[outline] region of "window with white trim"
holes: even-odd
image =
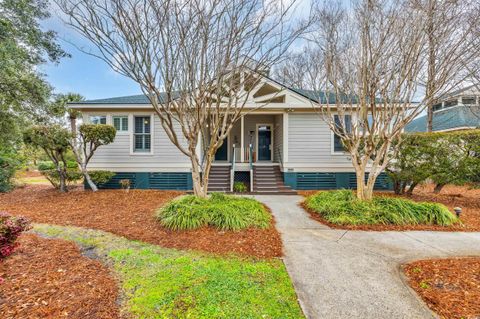
[[[446,108],[458,105],[458,100],[456,99],[452,99],[454,100],[451,100],[444,102],[444,107],[442,108]]]
[[[128,130],[128,116],[113,116],[112,119],[113,125],[115,128],[117,132],[127,132]]]
[[[341,130],[346,128],[347,132],[347,133],[351,132],[351,115],[344,115],[344,121],[345,127],[342,127],[339,115],[334,115],[334,119],[336,127]],[[336,152],[345,152],[345,148],[342,141],[340,136],[334,133],[333,134],[333,151]]]
[[[467,105],[475,105],[476,103],[476,98],[474,97],[462,97],[462,104]]]
[[[151,151],[151,120],[150,116],[134,116],[134,128],[133,143],[134,141],[133,150],[134,152],[147,153]]]
[[[89,118],[90,123],[93,124],[107,124],[106,115],[91,115]]]

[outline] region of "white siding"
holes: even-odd
[[[190,163],[189,158],[182,153],[170,140],[166,134],[157,116],[153,114],[153,133],[152,140],[153,154],[141,154],[132,152],[133,147],[131,137],[134,129],[132,120],[134,115],[145,116],[153,113],[137,112],[139,113],[129,113],[129,132],[118,132],[113,144],[102,146],[98,149],[90,162],[89,167],[95,169],[103,169],[121,172],[139,172],[143,171],[148,172],[173,171],[178,172],[190,170]],[[107,123],[111,123],[112,112],[107,119]],[[86,119],[90,114],[85,114]]]
[[[332,133],[327,124],[315,113],[290,113],[288,123],[288,164],[283,165],[287,168],[291,168],[298,172],[317,171],[333,172],[353,171],[353,167],[349,158],[343,154],[332,154]]]

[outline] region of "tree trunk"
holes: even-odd
[[[202,179],[202,174],[197,156],[191,156],[192,172],[192,178],[194,195],[202,198],[206,198],[207,196],[208,184],[208,176],[205,177],[204,175]],[[206,178],[207,184],[204,184],[205,180]],[[205,171],[204,174],[205,175]]]
[[[404,182],[403,182],[399,180],[393,180],[393,183],[394,193],[398,195],[402,194],[404,192],[405,186]]]
[[[408,191],[407,192],[408,195],[413,195],[413,191],[418,184],[418,183],[413,182],[409,187]]]
[[[406,189],[407,185],[407,182],[403,181],[402,183],[401,190],[400,194],[405,194]]]
[[[85,168],[87,167],[81,167],[82,172],[86,181],[93,192],[99,191],[98,190],[98,188],[94,182],[92,181],[87,169]]]
[[[408,184],[404,181],[400,180],[396,180],[394,181],[393,182],[394,193],[396,194],[399,195],[405,194],[406,189],[407,185]]]
[[[365,169],[363,168],[357,167],[356,173],[357,179],[357,198],[361,200],[371,200],[373,197],[374,186],[376,179],[378,176],[378,174],[370,172],[367,182],[366,184],[365,181]]]
[[[434,192],[436,194],[440,193],[443,188],[445,185],[446,184],[439,183],[435,185]]]
[[[363,168],[358,167],[356,170],[356,175],[357,179],[356,184],[357,182],[357,198],[361,200],[365,200],[365,188],[366,186],[364,181],[365,171]]]
[[[427,132],[433,132],[433,96],[435,93],[435,76],[437,72],[436,63],[436,39],[434,33],[433,34],[435,28],[433,16],[435,8],[435,0],[430,0],[428,4],[428,11],[427,26],[426,30],[427,32],[428,56],[427,75],[426,96],[425,96],[427,103]]]
[[[66,184],[66,172],[64,168],[58,168],[57,170],[59,174],[59,188],[60,192],[68,192],[68,190]]]

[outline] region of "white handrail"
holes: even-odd
[[[230,174],[230,192],[233,192],[234,188],[235,164],[236,153],[235,148],[235,144],[233,144],[233,149],[232,164]]]

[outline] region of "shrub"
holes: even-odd
[[[411,134],[404,134],[400,144],[394,145],[394,149],[397,153],[395,160],[391,162],[387,170],[395,185],[395,189],[396,193],[402,193],[406,190],[406,186],[410,184],[409,194],[417,184],[427,179],[431,180],[436,184],[435,192],[440,192],[443,186],[447,184],[452,184],[461,185],[467,183],[477,183],[480,179],[480,130],[470,130],[450,132],[419,133]]]
[[[19,167],[20,161],[16,158],[15,153],[0,153],[0,192],[7,192],[11,190],[14,186],[12,180],[17,169]]]
[[[12,254],[17,246],[16,240],[21,233],[30,229],[30,224],[28,220],[24,217],[15,217],[8,214],[4,212],[0,212],[0,259],[4,258]]]
[[[238,230],[251,227],[266,228],[270,225],[270,215],[266,210],[261,203],[253,199],[236,197],[217,193],[214,193],[207,199],[200,198],[193,195],[189,195],[172,201],[157,212],[157,216],[162,225],[173,230],[181,230],[194,229],[205,226],[212,226],[222,230]]]
[[[51,161],[43,161],[39,162],[37,167],[40,172],[57,190],[60,186],[60,179],[58,171],[56,169],[55,164]],[[69,161],[68,160],[67,165],[65,182],[69,185],[76,182],[82,178],[82,174],[78,168],[77,162]],[[60,166],[64,166],[61,163]]]
[[[125,190],[129,190],[131,186],[131,181],[128,179],[121,179],[120,181],[119,179],[119,184],[121,188]]]
[[[90,172],[86,169],[90,160],[98,148],[113,142],[116,134],[116,130],[112,125],[98,124],[99,125],[91,124],[82,124],[79,128],[78,133],[73,144],[73,150],[76,155],[76,160],[80,166],[87,182],[92,191],[97,191],[97,184],[105,183],[113,177],[111,172],[102,171],[105,173],[92,173],[96,176],[91,176]]]
[[[98,170],[96,171],[91,171],[90,170],[89,175],[93,182],[94,183],[97,185],[102,184],[104,184],[111,180],[111,178],[115,176],[116,173],[110,171],[102,170]]]
[[[237,192],[242,193],[247,192],[248,189],[246,184],[242,182],[235,182],[233,186],[234,191]]]
[[[38,163],[37,168],[40,172],[48,170],[52,170],[55,169],[55,164],[51,161],[42,161]],[[74,161],[67,161],[67,169],[74,169],[78,168],[78,164]],[[60,164],[61,166],[64,164]]]
[[[25,144],[35,149],[42,149],[49,159],[54,163],[58,176],[58,187],[51,181],[54,186],[58,188],[63,192],[67,192],[67,181],[68,177],[67,170],[68,166],[67,161],[67,154],[70,149],[70,142],[72,135],[68,130],[59,125],[45,125],[41,126],[34,126],[26,130],[23,134],[23,139]]]
[[[376,197],[370,201],[364,201],[357,199],[353,192],[349,190],[340,190],[336,191],[327,191],[317,193],[308,197],[305,202],[306,207],[319,214],[328,221],[332,223],[345,225],[383,224],[406,225],[411,225],[422,224],[447,226],[457,222],[457,218],[444,205],[436,203],[420,202],[415,202],[407,199],[387,197]]]

